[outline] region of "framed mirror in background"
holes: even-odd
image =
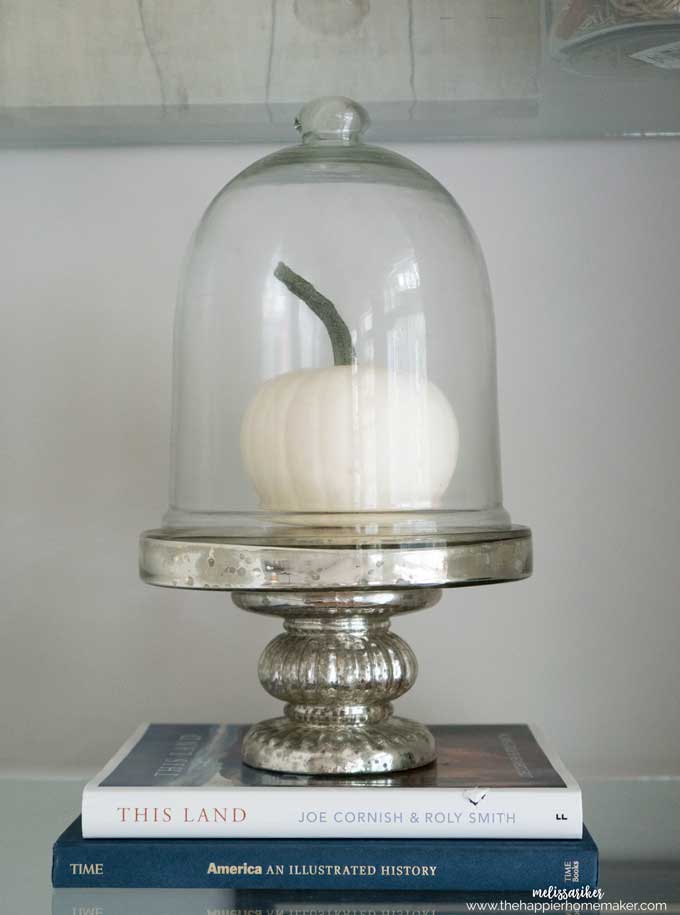
[[[359,99],[372,111],[372,140],[434,140],[676,135],[680,132],[680,0],[205,0],[199,5],[177,0],[0,0],[0,141],[1,145],[281,141],[288,138],[289,123],[302,102],[312,96],[341,94]]]

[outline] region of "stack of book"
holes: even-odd
[[[53,852],[53,886],[63,887],[219,888],[285,890],[364,890],[504,892],[597,887],[598,850],[583,824],[580,788],[535,730],[525,725],[459,725],[431,727],[437,741],[438,762],[420,769],[380,776],[342,777],[289,775],[253,769],[240,763],[240,747],[246,726],[150,724],[142,726],[83,791],[82,814],[56,841]]]

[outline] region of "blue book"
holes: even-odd
[[[598,876],[598,848],[585,828],[581,839],[314,839],[83,839],[80,817],[66,829],[54,845],[52,877],[54,887],[265,889],[270,890],[347,890],[412,891],[527,892],[533,890],[596,887]]]

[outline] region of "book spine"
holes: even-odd
[[[52,874],[54,887],[149,888],[206,888],[290,890],[305,889],[491,891],[521,892],[559,888],[597,887],[597,852],[593,844],[570,842],[508,842],[493,850],[488,842],[456,843],[429,842],[419,843],[387,842],[374,844],[333,842],[304,846],[297,842],[204,841],[170,842],[85,840],[55,845]]]
[[[493,789],[470,792],[454,789],[361,788],[351,792],[343,788],[243,788],[225,789],[169,788],[136,789],[87,787],[83,794],[82,812],[83,834],[86,838],[312,838],[431,838],[558,839],[581,838],[583,826],[580,791],[576,789]]]

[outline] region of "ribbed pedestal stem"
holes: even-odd
[[[261,722],[249,730],[242,749],[244,762],[257,767],[289,772],[349,774],[392,771],[423,765],[434,759],[434,740],[424,725],[392,716],[392,701],[406,692],[414,684],[418,667],[414,654],[406,642],[390,630],[390,615],[430,606],[438,600],[439,592],[427,589],[414,592],[343,592],[262,594],[255,592],[236,592],[233,596],[237,605],[250,611],[284,616],[285,632],[275,638],[265,649],[259,662],[259,678],[267,693],[285,702],[284,717]]]

